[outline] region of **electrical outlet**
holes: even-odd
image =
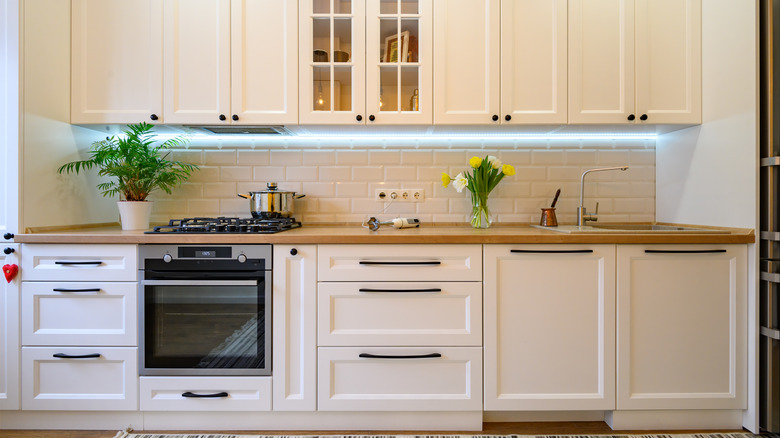
[[[380,202],[423,202],[425,197],[423,189],[375,189],[375,201]]]

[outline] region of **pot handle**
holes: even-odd
[[[298,195],[294,195],[294,199],[298,199],[302,198],[306,196],[305,194],[300,194]]]
[[[249,199],[252,197],[249,195],[241,194],[237,194],[237,196],[245,199]]]

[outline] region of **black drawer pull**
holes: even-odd
[[[54,292],[75,293],[90,292],[94,292],[96,293],[101,291],[101,289],[99,288],[92,288],[76,289],[54,288],[53,290]]]
[[[100,265],[104,262],[100,261],[55,261],[55,264],[60,265]]]
[[[572,253],[570,254],[579,253],[593,253],[593,250],[587,249],[581,250],[510,250],[511,253],[531,253],[544,254],[548,253],[559,254],[565,254]]]
[[[380,289],[364,288],[360,288],[358,292],[375,292],[382,293],[380,292],[397,293],[439,293],[443,290],[439,288],[415,289]]]
[[[56,358],[69,359],[81,359],[96,358],[100,358],[102,354],[96,353],[80,355],[70,355],[63,353],[57,353],[52,356]]]
[[[229,394],[226,392],[221,392],[209,394],[197,394],[188,391],[181,394],[182,397],[193,398],[222,398],[229,397]]]
[[[645,250],[644,252],[648,254],[694,254],[715,253],[724,253],[728,251],[724,249],[714,249],[712,250]]]
[[[441,261],[360,261],[359,264],[362,265],[441,265]]]
[[[439,353],[435,353],[415,355],[383,355],[366,353],[362,353],[358,355],[361,358],[366,358],[389,359],[413,359],[436,358],[440,358],[443,356]]]

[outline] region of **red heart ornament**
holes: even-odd
[[[15,276],[17,275],[19,269],[17,264],[7,264],[3,266],[2,270],[5,277],[8,283],[10,283]]]

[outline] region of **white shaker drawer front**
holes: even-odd
[[[37,347],[23,347],[22,355],[22,410],[138,410],[138,361],[136,348],[120,347],[111,348],[105,347],[84,348],[66,347],[45,348]]]
[[[318,281],[482,281],[482,251],[480,245],[389,245],[319,245],[318,250]]]
[[[367,283],[332,282],[318,284],[318,345],[326,346],[480,346],[482,342],[482,284],[477,282],[399,283],[381,282]]]
[[[22,345],[50,345],[137,346],[137,283],[85,282],[23,282],[22,287],[21,311],[22,319]]]
[[[272,377],[151,377],[141,376],[140,381],[140,409],[144,411],[270,411],[272,396]]]
[[[482,349],[477,347],[353,348],[333,348],[323,347],[318,349],[318,409],[325,411],[476,411],[482,410]]]
[[[21,272],[23,281],[137,281],[137,250],[135,245],[103,245],[91,244],[87,245],[71,244],[24,244],[22,254],[22,267]]]

